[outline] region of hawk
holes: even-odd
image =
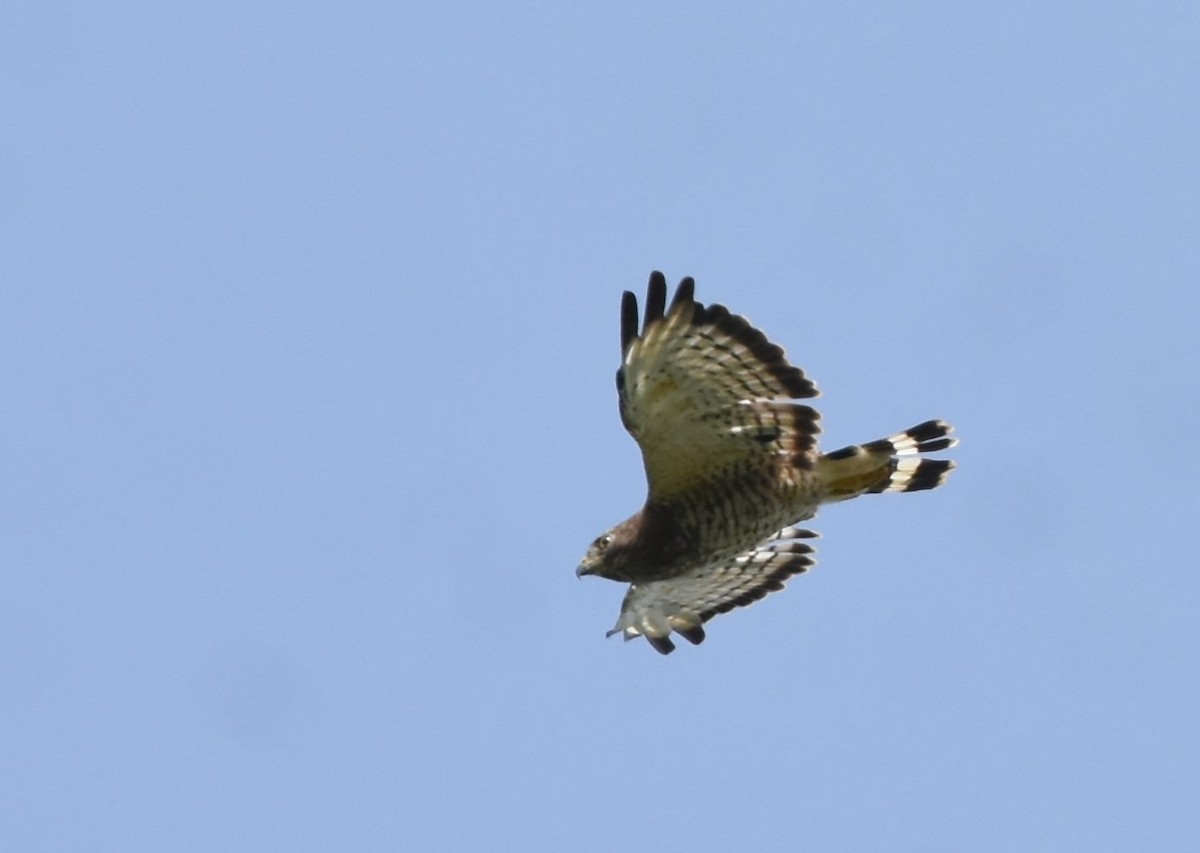
[[[786,360],[784,351],[745,319],[716,304],[705,307],[694,299],[694,280],[689,276],[681,281],[668,308],[665,276],[651,273],[640,334],[637,297],[626,290],[621,305],[621,364],[616,377],[622,423],[641,447],[649,492],[643,509],[594,540],[577,570],[577,576],[593,575],[630,584],[613,633],[628,640],[642,635],[662,655],[673,651],[672,631],[695,645],[705,640],[704,623],[714,616],[756,602],[814,564],[811,531],[795,526],[814,516],[820,506],[870,493],[923,491],[943,484],[954,463],[920,456],[955,446],[951,425],[932,419],[890,437],[822,454],[817,450],[818,412],[803,402],[819,394],[812,381]]]

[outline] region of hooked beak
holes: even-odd
[[[576,570],[576,574],[577,578],[581,578],[587,575],[592,574],[592,570],[588,567],[586,563],[580,563]]]

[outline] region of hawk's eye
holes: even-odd
[[[593,544],[593,547],[601,551],[606,550],[611,544],[613,540],[614,536],[610,533],[597,538]]]

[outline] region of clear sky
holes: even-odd
[[[1200,582],[1195,533],[1200,483],[1200,11],[1191,3],[484,4],[124,3],[8,3],[0,33],[0,447],[0,836],[9,851],[632,850],[1192,851],[1200,834]],[[637,448],[619,425],[614,388],[621,290],[642,290],[651,269],[696,277],[698,297],[748,315],[818,382],[826,448],[875,438],[933,416],[952,420],[962,438],[955,477],[939,492],[866,498],[821,514],[818,567],[766,602],[710,622],[708,642],[661,658],[642,641],[605,640],[624,589],[573,573],[590,539],[640,506],[645,487]]]

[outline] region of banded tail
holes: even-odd
[[[887,438],[860,445],[853,445],[823,455],[819,458],[816,471],[823,490],[823,502],[841,501],[867,493],[894,492],[910,492],[936,488],[945,482],[955,464],[949,460],[919,458],[918,454],[936,452],[955,446],[958,440],[950,435],[953,428],[942,420],[930,420]]]

